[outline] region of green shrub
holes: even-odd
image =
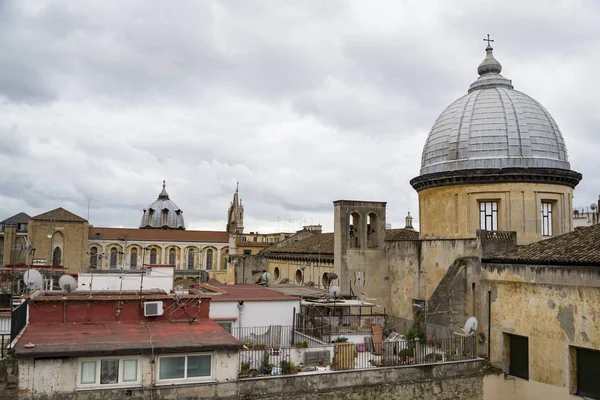
[[[412,348],[405,348],[401,350],[400,349],[399,356],[408,357],[412,357],[414,353]]]

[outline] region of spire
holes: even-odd
[[[470,94],[473,90],[484,89],[495,87],[503,87],[509,89],[514,89],[511,81],[500,74],[502,70],[502,66],[498,60],[496,60],[493,54],[493,49],[490,43],[494,41],[489,38],[489,33],[487,39],[482,39],[488,43],[486,49],[486,57],[480,64],[477,70],[480,77],[470,85],[468,92]]]
[[[166,191],[166,182],[167,181],[163,180],[162,190],[158,197],[160,199],[169,199],[169,196],[167,192]]]
[[[236,188],[236,193],[240,192],[239,191],[239,181],[237,181]]]
[[[478,67],[478,74],[481,76],[492,73],[498,74],[502,71],[502,67],[500,63],[494,58],[493,53],[493,49],[489,43],[495,40],[490,39],[488,33],[487,38],[483,40],[488,42],[486,49],[486,57]]]

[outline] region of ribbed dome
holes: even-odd
[[[177,229],[185,229],[183,213],[171,199],[166,191],[166,184],[163,180],[163,187],[161,192],[158,197],[148,208],[144,210],[140,227],[141,228]]]
[[[422,156],[421,175],[458,170],[500,168],[552,168],[569,170],[570,166],[564,141],[558,126],[547,110],[531,97],[513,89],[512,82],[501,75],[502,66],[493,56],[492,49],[488,44],[485,60],[478,66],[479,78],[470,87],[468,94],[458,99],[442,112],[433,126],[427,139]]]

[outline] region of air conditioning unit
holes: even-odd
[[[163,315],[163,302],[161,301],[155,301],[153,302],[144,302],[144,316],[148,317],[151,316],[158,316]]]

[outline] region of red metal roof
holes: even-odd
[[[156,354],[179,353],[223,349],[240,349],[243,345],[216,323],[208,318],[202,318],[191,324],[187,322],[155,323],[151,322],[141,323],[132,322],[122,323],[115,322],[99,323],[54,323],[50,324],[38,323],[30,323],[15,345],[15,355],[19,357],[51,357],[74,356],[119,355],[151,354],[152,350]],[[25,347],[31,343],[35,347]]]
[[[213,284],[215,288],[226,292],[221,294],[216,294],[211,296],[211,302],[249,301],[298,301],[299,298],[286,295],[282,293],[259,285],[253,284],[220,285],[219,285]],[[212,285],[201,285],[204,287],[209,287]]]

